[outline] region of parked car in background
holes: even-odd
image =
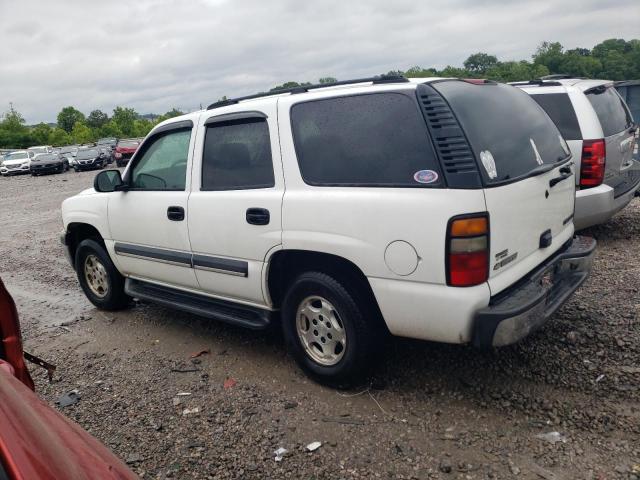
[[[571,78],[552,78],[533,81],[512,83],[526,92],[542,107],[556,124],[571,149],[578,174],[576,180],[575,227],[580,229],[605,222],[629,203],[640,185],[640,164],[633,159],[636,126],[627,106],[614,87],[613,83],[605,80],[590,80]]]
[[[95,148],[99,150],[99,151],[104,157],[106,161],[107,164],[112,164],[114,160],[113,153],[113,152],[110,146],[106,145],[99,145]]]
[[[62,202],[64,232],[60,237],[86,297],[101,310],[125,308],[133,297],[255,329],[265,329],[278,315],[287,344],[300,366],[316,379],[333,384],[363,379],[361,375],[382,354],[385,334],[449,343],[469,343],[482,348],[512,344],[541,326],[589,276],[596,241],[574,235],[575,174],[570,150],[554,123],[530,97],[512,86],[491,82],[383,77],[331,85],[324,84],[272,95],[221,101],[202,111],[163,121],[148,134],[122,178],[120,170],[107,170],[96,175],[93,188]]]
[[[118,140],[116,138],[112,137],[107,137],[109,138],[103,138],[99,139],[96,143],[97,146],[101,146],[105,145],[114,148],[117,144]]]
[[[76,155],[73,167],[76,172],[83,170],[102,169],[106,164],[106,159],[103,153],[102,153],[96,148],[89,148],[85,149],[80,149]]]
[[[50,153],[54,150],[51,146],[35,146],[27,149],[27,151],[28,151],[35,155],[35,154]]]
[[[62,173],[69,170],[70,166],[67,158],[58,155],[54,153],[47,153],[45,154],[38,154],[31,160],[30,169],[31,174],[34,176],[50,173]]]
[[[75,146],[70,146],[62,147],[60,150],[60,156],[61,156],[67,159],[71,167],[72,166],[73,166],[75,158],[76,155],[79,149],[79,147],[74,145]]]
[[[102,444],[79,426],[52,408],[34,393],[34,384],[25,364],[18,315],[14,302],[0,278],[0,479],[7,480],[46,479],[109,480],[131,480],[139,478],[119,459]]]
[[[0,175],[5,176],[22,173],[29,173],[31,160],[36,154],[26,150],[21,150],[19,151],[12,152],[6,155],[0,167]]]
[[[116,165],[119,167],[125,166],[136,151],[141,141],[138,140],[119,140],[116,146],[114,154]]]

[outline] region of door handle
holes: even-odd
[[[269,210],[262,208],[249,208],[246,212],[246,219],[247,223],[254,225],[268,225],[270,221],[270,214]]]
[[[571,177],[573,172],[569,171],[570,172],[562,174],[558,177],[553,178],[549,181],[549,185],[551,189],[553,187],[557,184]]]
[[[185,216],[185,212],[183,207],[177,206],[170,206],[167,210],[167,217],[169,220],[176,221],[180,221],[184,220]]]

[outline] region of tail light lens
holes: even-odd
[[[34,385],[24,361],[19,323],[17,311],[13,301],[0,278],[0,358],[8,362],[14,368],[14,375],[26,385],[33,390]]]
[[[583,140],[581,164],[580,183],[580,188],[589,188],[601,185],[603,182],[605,173],[606,153],[605,141],[602,138],[597,140]]]
[[[451,286],[466,287],[480,284],[487,281],[489,269],[489,221],[487,213],[452,218],[449,222],[447,237],[447,284]]]

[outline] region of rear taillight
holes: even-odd
[[[580,182],[580,188],[589,188],[601,185],[604,179],[606,158],[606,151],[605,142],[602,138],[597,140],[583,140],[581,163]]]
[[[455,217],[450,220],[447,233],[447,284],[451,286],[466,287],[483,283],[488,280],[489,264],[489,216],[485,213]]]

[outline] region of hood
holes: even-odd
[[[30,163],[30,160],[28,159],[21,159],[17,160],[4,160],[2,163],[6,166],[15,165],[19,165],[25,163]]]

